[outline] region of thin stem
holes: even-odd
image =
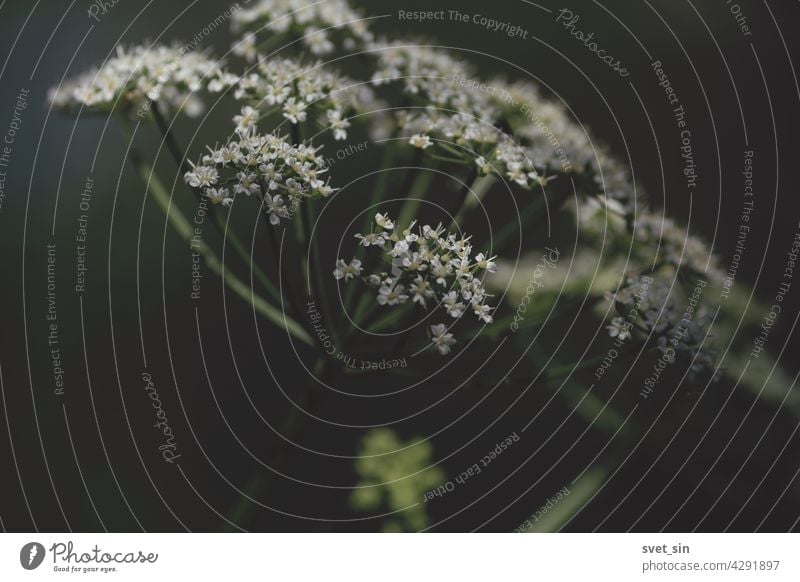
[[[371,211],[383,200],[389,183],[389,178],[393,164],[397,156],[398,149],[395,144],[391,144],[386,147],[380,168],[383,169],[378,176],[377,183],[366,211],[361,229],[362,233],[370,232],[374,216]],[[356,285],[349,285],[345,292],[344,303],[345,309],[348,313],[352,308],[356,290]],[[356,251],[355,258],[363,261],[366,250],[367,249],[360,244]]]
[[[212,222],[224,240],[229,240],[242,261],[251,268],[255,276],[273,298],[280,302],[280,295],[277,290],[261,268],[255,263],[238,236],[228,229],[224,221],[212,206],[209,211],[213,218]],[[183,175],[191,169],[187,161],[182,147],[178,143],[157,103],[154,103],[151,109],[154,119],[160,131],[167,148]],[[202,198],[201,194],[197,194],[198,199]]]
[[[151,109],[154,119],[162,135],[168,150],[178,166],[182,175],[192,170],[187,161],[183,150],[178,144],[176,139],[171,131],[167,122],[160,110],[158,103],[154,102]]]
[[[223,219],[218,213],[214,213],[213,219],[217,222],[217,227],[224,232],[225,239],[229,240],[235,251],[239,256],[251,269],[256,278],[275,301],[281,302],[281,296],[279,292],[263,270],[259,267],[238,237],[232,231],[228,229]]]
[[[468,199],[469,199],[469,195],[478,177],[478,170],[477,166],[473,166],[470,171],[468,176],[464,181],[463,186],[457,194],[457,201],[451,213],[454,218],[449,228],[452,229],[458,226],[458,220],[454,217],[457,217],[461,214]]]
[[[427,171],[419,174],[410,188],[408,193],[408,197],[404,203],[399,216],[397,222],[401,229],[410,225],[417,213],[419,206],[426,197],[428,193],[430,185],[434,178],[435,174],[431,171]]]
[[[520,215],[518,221],[512,221],[501,230],[497,234],[493,239],[494,247],[497,251],[502,250],[517,235],[520,230],[524,230],[525,225],[542,212],[547,210],[544,188],[542,188],[542,195],[531,203],[527,205]],[[550,212],[554,212],[561,207],[567,198],[566,192],[556,194],[553,199],[553,202],[550,208]]]
[[[382,330],[387,326],[400,320],[408,313],[412,311],[415,304],[408,303],[397,310],[390,310],[391,312],[370,324],[365,328],[370,332],[378,332]]]
[[[166,215],[171,226],[184,242],[200,255],[211,272],[221,277],[228,288],[248,303],[261,315],[286,331],[298,340],[310,346],[314,346],[313,339],[304,328],[260,296],[250,287],[233,274],[230,270],[225,268],[211,248],[203,241],[193,241],[194,229],[178,207],[172,204],[170,193],[158,178],[153,168],[146,163],[135,148],[131,147],[129,156],[133,166],[158,205]],[[130,144],[132,137],[126,122],[122,122],[123,132]]]
[[[495,178],[492,174],[480,177],[477,172],[473,172],[473,180],[466,190],[466,195],[463,199],[461,205],[454,214],[454,217],[449,227],[449,230],[459,228],[468,213],[476,207],[477,207],[494,184]],[[468,195],[472,192],[472,196]]]

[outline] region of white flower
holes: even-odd
[[[462,302],[458,301],[458,294],[454,291],[450,291],[443,297],[442,303],[449,315],[454,318],[459,318],[463,315],[465,306]]]
[[[631,337],[631,332],[630,325],[621,317],[615,317],[607,327],[610,337],[617,338],[622,341],[626,340]]]
[[[362,262],[354,257],[349,264],[340,258],[337,262],[337,266],[334,271],[334,275],[337,280],[345,279],[345,281],[358,277],[362,271]]]
[[[351,124],[347,117],[353,114],[374,110],[375,98],[372,90],[349,79],[340,76],[321,63],[305,64],[293,59],[272,57],[258,59],[256,66],[257,71],[245,76],[239,80],[234,93],[235,98],[246,102],[265,115],[272,113],[275,106],[281,105],[284,117],[295,125],[307,121],[312,114],[320,110],[325,114],[317,120],[330,128],[336,140],[344,140]],[[304,8],[297,12],[307,12]]]
[[[202,112],[202,103],[193,94],[205,87],[218,92],[231,85],[236,78],[220,69],[216,60],[196,51],[187,51],[184,47],[156,45],[152,46],[137,46],[127,49],[121,46],[117,47],[116,55],[107,60],[99,70],[91,70],[74,79],[68,80],[51,94],[51,100],[57,106],[69,109],[76,109],[82,106],[106,111],[123,104],[142,116],[152,110],[154,101],[169,109],[195,115]]]
[[[206,197],[214,204],[216,205],[220,204],[227,207],[232,204],[233,200],[230,196],[229,190],[225,188],[209,188],[204,191]]]
[[[234,192],[238,194],[243,193],[248,196],[252,194],[260,194],[261,189],[257,181],[257,176],[253,173],[238,172],[237,177],[238,181],[234,188]]]
[[[280,218],[289,218],[289,211],[280,195],[273,196],[269,194],[264,194],[264,207],[269,216],[271,224],[277,226],[280,222]]]
[[[409,139],[409,144],[419,149],[424,150],[433,145],[433,143],[428,135],[416,134]]]
[[[409,244],[404,240],[396,242],[393,248],[390,252],[391,256],[396,258],[406,254],[409,249]]]
[[[308,28],[303,39],[305,44],[307,45],[312,53],[316,55],[323,55],[328,54],[334,50],[335,46],[329,39],[325,31],[320,30],[314,27]]]
[[[397,285],[392,288],[384,284],[379,290],[379,294],[377,300],[380,305],[385,306],[383,305],[393,306],[405,303],[408,299],[408,296],[402,293],[406,289],[401,285]]]
[[[307,119],[306,104],[302,102],[298,102],[293,96],[285,102],[283,109],[283,116],[289,120],[294,124],[305,121]]]
[[[415,251],[402,259],[402,266],[408,271],[425,271],[428,267],[420,253]]]
[[[452,333],[447,333],[447,326],[444,324],[435,324],[430,327],[432,338],[432,342],[436,347],[441,355],[448,355],[451,351],[451,347],[457,343]]]
[[[421,276],[418,276],[410,287],[410,290],[413,295],[412,302],[418,303],[425,308],[427,308],[427,300],[435,297],[435,294],[428,281]]]
[[[384,215],[378,212],[375,217],[375,221],[378,225],[387,230],[391,230],[394,229],[394,221],[390,220],[388,215]]]
[[[318,3],[310,3],[299,0],[252,0],[231,14],[235,30],[254,31],[267,37],[286,34],[290,32],[297,35],[309,51],[317,55],[327,55],[335,50],[338,42],[344,49],[351,53],[358,49],[363,48],[372,41],[373,37],[362,14],[351,8],[347,0],[328,0]],[[246,31],[246,35],[254,34]]]
[[[493,321],[493,317],[491,316],[492,308],[489,306],[482,304],[473,304],[473,309],[475,314],[482,320],[487,324],[491,324]]]
[[[326,113],[330,126],[334,133],[334,139],[338,141],[347,139],[347,130],[351,125],[347,119],[342,118],[343,112],[338,109],[329,109]]]
[[[486,271],[490,273],[496,273],[497,267],[495,260],[497,257],[488,258],[484,253],[479,253],[475,258],[476,263],[479,268]]]
[[[494,258],[489,258],[482,253],[472,258],[471,237],[447,234],[440,223],[435,229],[427,225],[417,227],[414,220],[409,228],[401,229],[384,214],[378,213],[374,219],[381,230],[379,233],[355,234],[363,247],[382,246],[384,262],[391,263],[391,276],[385,273],[367,275],[365,281],[373,287],[378,287],[377,302],[381,305],[393,306],[406,303],[409,297],[405,292],[408,287],[412,302],[427,310],[431,302],[440,306],[453,318],[460,319],[469,306],[481,322],[492,323],[493,307],[486,305],[487,294],[480,279],[472,272],[482,266],[488,274],[495,271]],[[345,275],[344,264],[340,263],[335,274],[338,278]]]
[[[357,238],[361,240],[360,244],[366,247],[373,246],[385,246],[386,240],[382,233],[370,233],[365,235],[359,234],[354,235]]]
[[[291,144],[285,138],[272,134],[260,135],[254,125],[248,131],[235,133],[237,139],[220,148],[209,148],[209,152],[184,177],[187,184],[194,188],[202,189],[219,184],[233,184],[233,195],[264,194],[264,209],[272,225],[278,225],[283,218],[291,218],[292,213],[304,198],[321,198],[329,195],[335,190],[318,177],[327,171],[324,158],[318,154],[318,149],[302,144]],[[243,117],[251,115],[254,111],[243,109]],[[243,119],[242,124],[250,123]]]
[[[246,134],[255,124],[258,120],[259,116],[258,111],[252,107],[248,106],[244,106],[241,111],[241,115],[234,116],[233,120],[236,125],[236,131],[241,134]]]
[[[187,172],[184,177],[187,183],[194,188],[198,188],[207,187],[216,184],[219,176],[218,171],[214,168],[209,166],[201,165],[194,167],[193,171]]]

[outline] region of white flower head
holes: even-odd
[[[433,143],[430,136],[421,134],[413,134],[409,140],[409,144],[418,149],[424,150],[433,145]]]
[[[234,117],[233,120],[236,125],[236,131],[241,134],[245,134],[249,132],[251,128],[253,128],[259,118],[258,111],[252,107],[248,106],[244,106],[241,111],[241,114]]]
[[[617,338],[622,341],[626,340],[631,337],[631,329],[629,324],[621,317],[614,317],[611,322],[607,327],[610,337]]]
[[[68,80],[50,93],[51,101],[57,106],[70,110],[76,110],[82,107],[104,111],[117,107],[141,117],[149,116],[155,106],[159,106],[162,113],[179,112],[189,115],[196,115],[202,112],[203,106],[195,93],[205,88],[217,93],[232,85],[237,78],[221,69],[218,62],[197,51],[189,51],[178,45],[167,46],[163,45],[143,46],[128,48],[118,47],[115,55],[106,61],[100,69],[91,70],[73,79]]]
[[[337,280],[343,279],[347,281],[361,275],[362,269],[362,264],[360,260],[353,258],[348,265],[342,258],[337,261],[337,265],[334,271],[334,275]]]
[[[383,306],[393,306],[402,304],[407,302],[408,296],[403,293],[405,289],[403,285],[397,285],[393,287],[384,284],[379,290],[378,303]]]
[[[232,205],[233,201],[227,188],[212,188],[205,189],[204,195],[215,205],[222,205],[228,207]]]
[[[479,268],[490,273],[496,273],[497,269],[496,261],[497,257],[487,258],[487,255],[483,253],[479,253],[475,258],[476,263]]]
[[[389,230],[393,230],[395,225],[393,221],[389,218],[388,214],[384,215],[378,212],[375,217],[375,221],[377,225],[384,229]]]
[[[447,333],[447,326],[444,324],[435,324],[430,327],[432,338],[432,342],[436,347],[441,355],[448,355],[451,351],[452,346],[457,343],[452,333]]]

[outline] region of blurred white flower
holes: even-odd
[[[203,111],[202,102],[194,94],[204,88],[212,92],[220,92],[238,81],[237,77],[223,71],[220,62],[196,51],[187,51],[181,46],[150,46],[118,47],[115,56],[106,61],[101,68],[88,71],[52,90],[49,98],[55,105],[69,110],[85,107],[107,111],[117,108],[142,117],[149,114],[154,102],[162,103],[171,110],[197,115]]]

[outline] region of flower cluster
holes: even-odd
[[[412,43],[379,41],[370,45],[379,63],[371,81],[377,87],[401,81],[406,100],[412,108],[398,113],[397,124],[401,134],[409,138],[410,145],[423,149],[438,145],[450,155],[477,164],[480,174],[486,175],[495,172],[523,187],[530,188],[542,183],[544,175],[574,173],[588,175],[582,184],[589,195],[603,194],[630,209],[633,199],[630,176],[624,167],[600,148],[594,147],[586,131],[573,121],[561,105],[543,99],[535,85],[525,81],[510,83],[500,78],[484,83],[466,63],[438,48],[416,46]]]
[[[496,272],[495,258],[480,252],[473,257],[470,238],[446,232],[441,224],[434,228],[427,225],[415,229],[416,223],[402,230],[387,216],[379,213],[375,217],[374,227],[370,233],[356,235],[363,247],[378,247],[384,252],[383,259],[391,271],[362,277],[367,284],[378,290],[377,301],[380,306],[397,306],[410,302],[428,310],[430,303],[440,307],[452,318],[458,320],[470,310],[483,322],[491,324],[493,308],[486,304],[488,296],[479,274]],[[442,355],[448,354],[455,342],[453,335],[448,333],[446,324],[438,324],[431,327],[433,342]],[[359,260],[354,259],[348,263],[339,258],[334,274],[337,279],[346,281],[362,276],[363,267]]]
[[[172,110],[181,110],[191,116],[199,115],[203,110],[203,102],[195,96],[196,92],[204,88],[212,92],[219,92],[236,83],[238,77],[222,70],[217,61],[200,52],[186,50],[176,46],[137,46],[127,50],[118,46],[116,55],[108,60],[101,68],[92,70],[66,82],[59,88],[51,92],[50,98],[55,105],[67,109],[82,107],[106,111],[117,107],[147,110],[152,102],[166,103]]]
[[[312,53],[320,56],[332,53],[336,48],[335,40],[346,50],[351,51],[372,41],[373,37],[363,16],[358,12],[352,9],[346,0],[326,0],[322,2],[310,3],[305,0],[262,0],[249,7],[238,10],[233,15],[233,28],[235,32],[248,32],[234,50],[238,53],[254,61],[258,59],[258,35],[263,29],[274,35],[288,34],[301,38],[304,47]]]
[[[411,145],[424,151],[435,145],[438,152],[476,166],[479,174],[486,175],[495,172],[525,188],[530,188],[540,183],[540,175],[528,150],[520,145],[513,136],[501,130],[502,112],[500,105],[499,86],[488,87],[477,82],[471,68],[445,51],[396,41],[389,43],[384,41],[373,44],[372,49],[378,61],[378,67],[372,78],[372,84],[378,87],[401,81],[406,99],[413,107],[397,113],[397,126],[401,136],[405,136]]]
[[[410,103],[463,113],[481,119],[496,119],[499,112],[489,92],[472,89],[466,86],[474,77],[474,72],[466,63],[454,58],[446,51],[436,48],[427,47],[405,41],[395,41],[389,42],[382,40],[371,44],[370,50],[377,60],[377,68],[370,81],[377,87],[397,82],[402,83],[404,92]]]
[[[660,351],[672,361],[680,360],[689,364],[689,372],[693,379],[698,375],[713,370],[714,363],[713,351],[707,347],[707,332],[713,321],[713,314],[700,297],[707,283],[700,282],[693,292],[684,297],[680,288],[668,285],[665,281],[649,276],[635,276],[628,279],[625,286],[609,297],[614,303],[620,315],[612,319],[611,324],[607,327],[610,336],[624,341],[631,338],[635,329],[645,333]]]
[[[417,531],[425,528],[429,522],[424,504],[417,502],[429,491],[443,484],[446,479],[445,472],[432,461],[433,450],[429,441],[417,437],[405,442],[392,429],[380,428],[369,431],[361,440],[358,459],[354,463],[360,479],[351,496],[351,504],[360,511],[376,511],[383,505],[387,506],[392,517],[385,527],[385,531]]]
[[[330,128],[336,140],[344,140],[347,136],[347,130],[350,126],[347,116],[365,109],[374,102],[374,95],[369,88],[329,71],[319,63],[308,67],[292,59],[275,58],[269,60],[259,61],[254,72],[240,79],[234,93],[236,98],[248,103],[237,120],[237,131],[247,131],[257,123],[259,111],[268,111],[272,108],[280,108],[284,118],[295,124],[306,122],[310,112],[319,111],[319,126]]]
[[[209,153],[185,175],[185,180],[191,187],[200,191],[215,204],[230,206],[237,194],[254,195],[263,200],[263,209],[273,225],[278,225],[281,219],[290,219],[303,198],[315,199],[328,196],[335,190],[321,177],[327,170],[324,159],[318,155],[318,150],[302,144],[298,145],[290,144],[285,138],[272,134],[262,135],[250,131],[243,134],[237,134],[238,140],[219,148],[209,148]]]
[[[407,113],[399,116],[402,135],[407,137],[411,146],[424,150],[432,146],[438,146],[438,150],[446,155],[466,162],[475,164],[480,175],[496,173],[524,188],[531,188],[542,183],[542,177],[525,149],[493,125],[462,113],[451,114],[433,111],[421,113]]]
[[[689,270],[694,274],[704,274],[719,282],[724,279],[724,275],[715,256],[710,253],[709,248],[706,242],[690,233],[688,227],[680,227],[673,219],[661,213],[644,210],[638,213],[634,225],[634,238],[638,246],[650,255],[657,253],[655,257],[648,255],[647,259],[656,263],[661,263]]]

